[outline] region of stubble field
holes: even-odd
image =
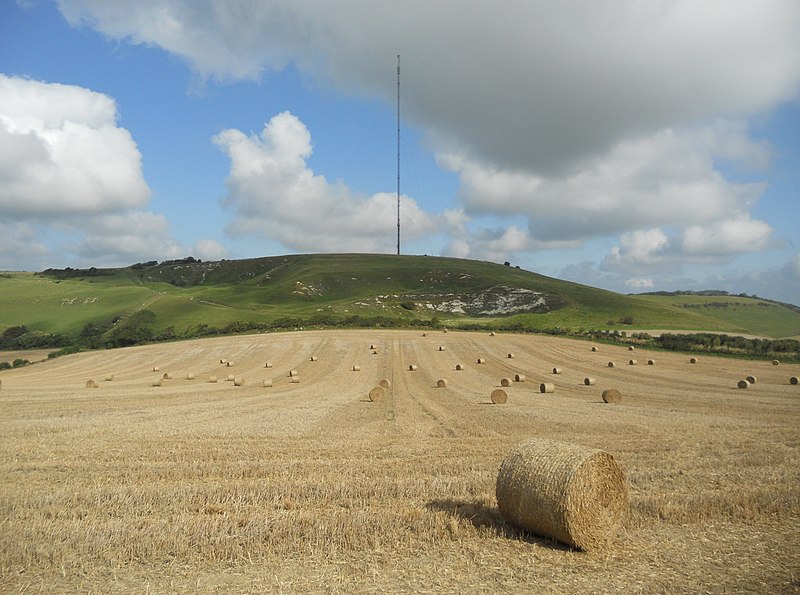
[[[0,373],[0,589],[5,592],[559,592],[796,592],[800,586],[800,387],[789,383],[800,366],[706,357],[691,365],[686,354],[648,352],[567,339],[530,335],[363,330],[307,332],[218,338],[72,355]],[[505,525],[493,493],[499,465],[512,446],[532,436],[597,447],[610,452],[625,470],[631,503],[613,547],[581,553]],[[508,403],[492,406],[489,396],[503,378],[523,373],[527,380],[508,387]],[[392,382],[383,402],[369,402],[367,393],[384,377]],[[614,387],[623,393],[622,403],[604,404],[600,393]],[[737,382],[749,374],[758,378],[747,390],[737,389]],[[540,382],[554,382],[555,393],[539,394]],[[243,387],[226,380],[229,374],[245,381]],[[289,383],[291,369],[298,371],[300,382]],[[448,388],[435,388],[444,377]]]

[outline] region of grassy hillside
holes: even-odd
[[[421,256],[332,254],[328,255],[295,255],[231,261],[201,262],[190,259],[160,263],[143,263],[120,269],[50,270],[40,273],[8,273],[0,276],[0,331],[21,324],[33,331],[76,336],[89,325],[108,325],[141,310],[153,311],[155,331],[171,330],[183,336],[202,326],[219,329],[238,322],[268,324],[287,319],[309,324],[340,324],[397,321],[402,324],[438,322],[456,327],[474,325],[544,330],[558,328],[624,330],[636,328],[696,330],[766,335],[778,337],[800,335],[800,314],[780,305],[747,298],[702,298],[698,296],[628,296],[547,277],[512,267],[469,260]],[[730,300],[730,306],[704,306],[708,302]]]

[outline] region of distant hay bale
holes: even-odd
[[[446,329],[445,327],[443,330],[443,333],[447,333],[448,331],[447,327]]]
[[[445,379],[439,379],[438,381],[437,379],[436,387],[439,388],[446,388],[447,386],[447,380]]]
[[[585,377],[583,383],[584,381],[584,385],[589,386],[594,386],[596,381],[596,379],[592,377]]]
[[[195,379],[195,375],[192,373],[187,373],[186,376],[186,380],[193,380]]]
[[[456,364],[455,366],[455,370],[460,371],[464,369],[462,365],[460,364]]]
[[[235,378],[233,382],[234,386],[244,386],[245,384],[245,379],[240,377],[239,378]]]
[[[635,347],[634,349],[634,346],[628,346],[628,350],[630,351],[634,351]]]
[[[266,362],[265,363],[265,368],[272,368],[273,366],[274,365],[270,362],[268,361]]]
[[[158,379],[154,381],[153,380],[152,385],[154,387],[159,387],[163,385],[162,379]]]
[[[153,372],[156,372],[160,371],[160,368],[157,366],[153,366],[152,369]]]
[[[311,356],[310,359],[310,361],[314,362],[318,361],[318,357],[316,356]]]
[[[636,365],[638,364],[638,360],[634,359],[630,359],[628,363],[630,364],[628,365]]]
[[[354,365],[351,367],[351,371],[353,371],[357,372],[361,370],[361,369],[360,365]]]
[[[696,357],[692,357],[689,359],[689,363],[691,364],[695,364],[697,363],[697,359]]]
[[[513,353],[508,353],[506,357],[510,359],[514,357]]]
[[[438,347],[438,351],[443,351],[447,348],[445,346],[441,345]]]
[[[114,374],[110,374],[105,376],[105,381],[110,382],[110,381],[114,381]]]
[[[391,386],[391,382],[388,378],[384,378],[380,380],[379,385],[381,387],[385,389],[389,389]]]
[[[609,368],[613,368],[615,367],[615,363],[613,361],[609,361],[607,365]]]
[[[650,365],[655,365],[655,360],[653,359],[648,359],[647,364]]]
[[[492,403],[497,404],[506,404],[508,397],[506,391],[498,388],[492,391],[490,396]]]
[[[262,386],[265,387],[272,387],[273,385],[273,380],[271,379],[264,379],[262,382]]]
[[[557,367],[554,367],[552,370],[552,374],[557,375],[562,373],[562,369]]]
[[[172,379],[172,375],[169,373],[165,372],[162,376],[162,379],[169,380],[167,379]]]
[[[602,394],[602,398],[605,403],[617,403],[621,401],[622,397],[621,392],[617,389],[605,389]]]
[[[798,385],[798,383],[799,381],[797,376],[794,376],[790,377],[789,381],[791,385]]]
[[[772,360],[772,364],[775,366],[780,365],[780,361],[776,359],[777,360]]]
[[[298,371],[294,369],[293,369],[289,371],[288,374],[289,377],[293,377],[298,375]]]
[[[235,364],[232,361],[228,360],[225,365],[227,366],[225,367],[231,367]]]
[[[373,355],[377,355],[378,354],[378,350],[376,349],[377,350],[373,350],[372,353]]]
[[[289,380],[290,383],[299,383],[300,381],[300,379],[298,375],[293,375]]]
[[[408,367],[408,370],[411,371],[415,371],[418,369],[418,365],[414,364],[410,364]]]
[[[226,376],[226,381],[231,382],[235,381],[235,375],[231,374],[230,374]]]
[[[554,393],[555,387],[553,383],[549,383],[545,382],[546,383],[541,383],[539,387],[540,393]]]
[[[372,350],[377,349],[377,348],[375,344],[370,344],[369,350],[370,349]]]
[[[478,357],[480,358],[477,358],[477,364],[484,364],[486,359]]]
[[[88,379],[86,383],[86,388],[98,388],[98,386],[97,382],[92,379]]]
[[[593,352],[597,352],[598,350],[599,349],[595,346],[592,346],[591,351]]]
[[[516,382],[525,382],[526,378],[527,377],[523,374],[518,374],[520,373],[516,374],[515,373],[514,380]]]
[[[746,389],[751,385],[748,381],[743,379],[743,380],[738,381],[737,386],[740,389]]]
[[[502,378],[500,382],[501,386],[504,387],[510,387],[511,385],[511,380],[508,378]]]
[[[382,386],[377,386],[372,388],[369,392],[368,397],[371,402],[382,402],[385,398],[385,390]]]
[[[496,497],[499,510],[507,522],[520,528],[583,550],[599,550],[610,543],[628,505],[628,491],[623,471],[611,455],[603,451],[579,445],[561,443],[538,438],[523,442],[510,451],[501,465],[496,482]]]
[[[752,375],[748,375],[747,377],[746,375],[746,380],[751,384],[756,384],[757,380],[757,378],[756,377]]]
[[[491,333],[490,331],[490,336],[496,336],[496,334],[493,330]]]
[[[225,365],[229,362],[225,359],[220,359],[219,362],[221,365]]]
[[[426,337],[427,335],[424,331],[422,334],[422,337]]]
[[[211,375],[208,380],[209,383],[217,383],[218,381],[218,379],[216,375]]]

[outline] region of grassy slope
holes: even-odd
[[[624,317],[632,317],[636,328],[687,329],[786,336],[800,335],[800,315],[784,307],[748,298],[729,298],[690,296],[627,296],[492,263],[438,257],[346,254],[282,256],[197,265],[114,270],[105,275],[60,281],[27,273],[13,273],[0,276],[0,329],[22,323],[37,331],[75,334],[89,322],[98,322],[145,307],[157,313],[157,327],[173,326],[179,330],[202,323],[216,328],[235,321],[267,322],[283,316],[307,317],[321,312],[341,316],[352,314],[428,319],[435,313],[426,309],[406,310],[399,305],[408,299],[407,294],[463,294],[501,286],[525,288],[548,294],[559,307],[549,313],[511,316],[495,323],[520,323],[533,330],[560,327],[626,330],[627,326],[615,323]],[[486,318],[472,319],[438,312],[439,319],[452,326],[471,321],[490,322]],[[735,306],[686,308],[685,303],[719,302],[729,299]]]

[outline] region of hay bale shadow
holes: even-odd
[[[469,521],[475,528],[480,529],[486,527],[494,530],[498,536],[507,539],[521,541],[558,551],[574,551],[574,549],[555,540],[538,536],[508,524],[502,516],[497,506],[488,506],[481,500],[436,499],[428,502],[425,506],[427,510],[435,512],[443,512],[457,519],[463,519]]]

